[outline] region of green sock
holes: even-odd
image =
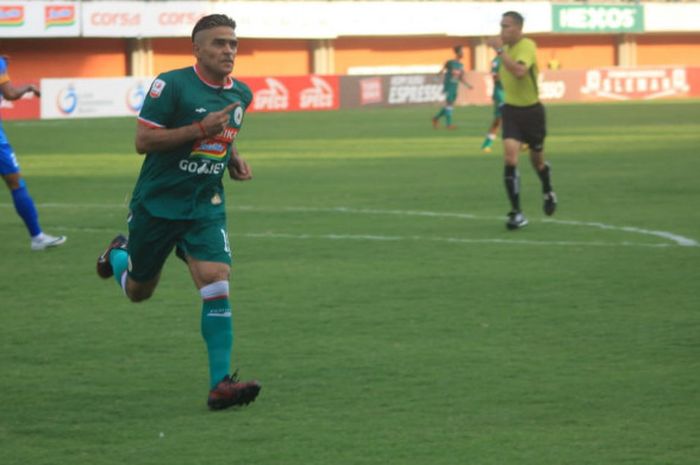
[[[446,121],[447,125],[450,126],[452,125],[452,118],[453,110],[451,107],[445,109]]]
[[[210,377],[210,387],[214,388],[231,370],[231,356],[233,343],[232,313],[228,297],[229,285],[228,281],[220,281],[203,287],[199,290],[203,300],[201,323],[201,331],[207,347]]]
[[[444,115],[446,111],[444,107],[434,116],[433,120],[434,119],[437,120],[441,118]]]
[[[120,249],[112,249],[110,252],[109,259],[114,273],[114,277],[118,285],[121,287],[122,285],[121,281],[123,273],[127,270],[128,264],[128,254],[126,250]]]

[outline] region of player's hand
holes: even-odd
[[[248,164],[241,157],[236,155],[231,157],[228,164],[229,175],[231,179],[238,181],[246,181],[252,179],[252,171]]]
[[[201,125],[207,137],[211,137],[220,133],[227,127],[230,117],[229,113],[238,106],[241,104],[239,102],[235,102],[228,105],[221,110],[207,114],[205,118],[200,121]]]

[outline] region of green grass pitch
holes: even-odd
[[[65,247],[34,253],[7,192],[0,200],[0,244],[3,270],[0,285],[0,462],[4,465],[211,465],[696,465],[700,454],[700,213],[700,101],[549,106],[547,150],[560,209],[551,220],[542,215],[539,183],[525,156],[520,160],[523,206],[531,225],[513,233],[503,227],[508,206],[503,187],[500,142],[489,156],[478,151],[492,113],[486,106],[456,109],[457,131],[431,129],[432,107],[313,113],[248,115],[238,146],[253,168],[255,179],[243,185],[226,180],[230,235],[236,261],[231,279],[235,326],[235,361],[245,378],[259,378],[264,387],[256,403],[242,410],[213,413],[206,410],[207,368],[204,345],[199,334],[200,301],[186,269],[174,256],[167,262],[159,288],[150,302],[129,304],[112,281],[100,281],[94,272],[95,259],[116,232],[125,232],[126,205],[142,160],[133,150],[134,119],[10,122],[4,123],[47,232],[69,235]]]

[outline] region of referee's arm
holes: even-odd
[[[501,58],[503,66],[512,74],[519,79],[525,76],[528,72],[528,67],[522,62],[516,61],[512,58],[505,52],[501,51],[499,54]]]

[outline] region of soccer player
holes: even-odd
[[[66,242],[66,236],[52,236],[43,232],[38,219],[38,213],[32,198],[29,193],[25,181],[20,172],[20,168],[13,149],[10,144],[0,120],[0,173],[11,193],[16,211],[25,224],[31,238],[30,244],[31,250],[39,251],[52,247],[60,246]],[[6,100],[16,100],[30,92],[39,97],[41,92],[33,85],[25,85],[17,88],[12,84],[8,72],[8,61],[6,57],[0,55],[0,93]]]
[[[471,90],[474,87],[465,79],[464,66],[461,61],[463,57],[463,51],[462,46],[455,46],[453,49],[455,54],[455,58],[447,61],[444,65],[439,74],[444,76],[443,81],[443,92],[445,95],[446,101],[444,106],[432,119],[432,124],[435,129],[439,129],[440,120],[444,115],[447,129],[456,129],[452,122],[453,106],[457,98],[459,82]]]
[[[117,235],[97,261],[97,273],[103,280],[113,276],[131,301],[138,302],[148,299],[156,288],[165,261],[172,251],[185,262],[202,299],[201,330],[208,352],[210,387],[207,404],[213,411],[254,401],[262,387],[257,381],[239,381],[236,374],[230,375],[233,342],[232,313],[229,298],[229,283],[231,255],[228,238],[222,177],[226,167],[232,180],[245,181],[252,179],[252,171],[236,149],[235,140],[243,121],[244,113],[252,101],[252,93],[246,84],[231,77],[238,48],[235,21],[225,15],[213,14],[201,18],[193,28],[192,37],[196,65],[160,74],[152,83],[138,118],[135,140],[136,152],[146,155],[132,197],[128,219],[129,238]]]
[[[518,12],[508,11],[502,15],[500,37],[491,39],[490,43],[494,48],[501,61],[499,76],[505,92],[505,103],[502,110],[504,159],[504,178],[506,190],[512,208],[507,217],[506,227],[511,230],[522,228],[529,223],[520,208],[520,185],[517,167],[519,150],[522,143],[529,144],[531,164],[540,178],[544,198],[543,209],[547,216],[554,214],[557,204],[557,198],[552,187],[549,164],[544,161],[544,141],[546,134],[545,111],[539,100],[537,80],[538,70],[536,59],[536,45],[534,41],[523,36],[522,30],[524,19]]]
[[[500,58],[497,54],[491,62],[491,74],[493,81],[493,90],[492,94],[493,108],[493,118],[486,137],[481,147],[484,152],[489,153],[492,151],[492,146],[497,134],[498,129],[500,128],[502,117],[502,108],[505,101],[504,91],[499,76]]]

